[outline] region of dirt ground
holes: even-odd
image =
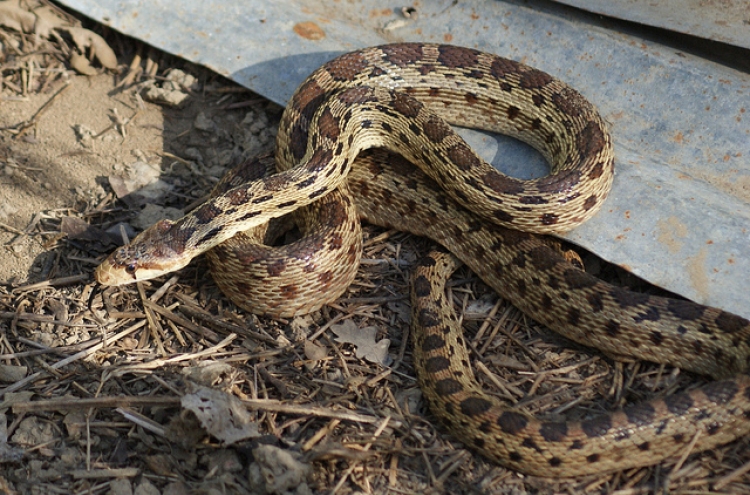
[[[135,287],[93,293],[92,270],[116,245],[159,218],[178,216],[198,204],[228,167],[272,147],[281,108],[213,74],[94,25],[84,24],[114,48],[118,66],[84,75],[71,67],[75,43],[67,38],[35,39],[31,34],[0,26],[2,82],[0,96],[0,375],[3,402],[0,408],[0,494],[43,494],[393,493],[750,493],[750,439],[741,439],[719,449],[670,460],[656,466],[566,480],[521,476],[474,455],[441,427],[426,409],[415,379],[408,339],[408,275],[425,242],[402,233],[366,227],[364,262],[356,282],[339,302],[306,317],[283,320],[260,319],[235,308],[217,289],[202,258],[177,274]],[[472,273],[462,272],[453,283],[453,297],[463,303],[463,317],[482,384],[527,411],[549,419],[584,418],[633,402],[666,395],[707,382],[668,366],[616,361],[563,339],[534,323],[493,294]],[[387,367],[356,356],[357,345],[345,335],[353,329],[369,331],[371,346],[384,348],[395,363]],[[605,267],[599,273],[652,292],[627,276]],[[81,25],[75,17],[63,16],[70,24]]]

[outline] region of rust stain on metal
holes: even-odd
[[[322,28],[319,27],[315,22],[309,21],[301,22],[294,25],[293,29],[296,34],[305,39],[315,41],[324,39],[326,35]]]
[[[307,21],[303,22],[299,22],[294,25],[294,32],[298,34],[302,38],[313,41],[321,40],[326,37],[326,33],[318,25],[311,21]]]

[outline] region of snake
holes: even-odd
[[[685,300],[638,293],[601,281],[567,259],[549,235],[564,233],[593,216],[606,198],[614,177],[614,154],[610,132],[595,107],[576,90],[547,73],[512,60],[469,48],[429,43],[398,43],[351,51],[328,62],[311,74],[294,93],[281,118],[275,154],[244,162],[222,180],[209,200],[178,221],[161,220],[107,257],[94,271],[97,283],[113,286],[145,280],[182,268],[200,253],[207,253],[217,284],[231,300],[243,308],[277,318],[313,311],[341,295],[355,275],[361,248],[359,220],[428,237],[448,251],[426,255],[415,269],[411,286],[414,365],[429,408],[457,438],[489,459],[525,474],[567,477],[645,466],[730,442],[750,432],[750,322],[741,316]],[[548,421],[530,416],[482,390],[474,377],[458,320],[445,294],[446,278],[462,262],[503,297],[538,322],[572,340],[610,354],[669,364],[714,378],[705,385],[579,421]],[[526,142],[539,151],[550,164],[550,175],[524,182],[501,174],[485,162],[453,131],[451,124],[506,134]],[[268,221],[296,214],[305,237],[281,250],[262,245],[269,238]],[[257,266],[251,276],[244,274],[249,265]]]

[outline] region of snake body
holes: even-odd
[[[251,307],[252,299],[232,262],[262,261],[262,270],[272,283],[282,287],[281,300],[306,300],[287,310],[281,301],[263,305],[259,312],[278,315],[309,311],[325,303],[321,287],[337,298],[353,275],[311,255],[317,249],[345,255],[345,265],[355,265],[358,257],[351,209],[370,222],[430,237],[456,255],[487,283],[531,317],[574,340],[610,352],[661,362],[724,379],[688,393],[678,394],[579,423],[540,422],[511,409],[482,391],[474,381],[455,317],[444,300],[442,278],[454,265],[451,257],[426,258],[413,283],[415,362],[421,385],[433,411],[467,444],[505,465],[533,474],[568,476],[651,464],[678,454],[697,436],[695,450],[706,449],[750,432],[750,377],[744,375],[750,356],[750,321],[729,313],[689,302],[634,293],[605,283],[568,263],[539,233],[562,232],[591,217],[601,205],[613,180],[613,156],[610,137],[595,108],[573,89],[541,71],[495,56],[469,49],[443,45],[404,43],[360,50],[339,57],[314,72],[298,89],[281,119],[276,155],[279,174],[266,175],[267,161],[246,165],[216,196],[179,222],[159,222],[113,254],[95,271],[99,283],[119,285],[181,268],[193,257],[218,245],[212,263],[231,267],[216,278],[223,290],[238,304]],[[500,175],[477,156],[443,121],[509,134],[530,143],[551,162],[551,175],[534,181],[519,181]],[[248,251],[243,241],[221,245],[235,234],[304,207],[327,211],[320,227],[329,233],[303,241],[279,258],[261,251]],[[301,272],[316,277],[312,283],[302,282]],[[263,233],[253,231],[246,236],[259,240]],[[323,197],[329,203],[309,206]],[[384,147],[405,158],[376,149]]]

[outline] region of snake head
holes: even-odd
[[[105,286],[118,286],[151,279],[181,268],[189,263],[190,258],[185,258],[177,247],[174,237],[175,227],[174,222],[167,220],[161,220],[141,233],[129,244],[119,248],[109,255],[96,269],[94,274],[96,281]]]

